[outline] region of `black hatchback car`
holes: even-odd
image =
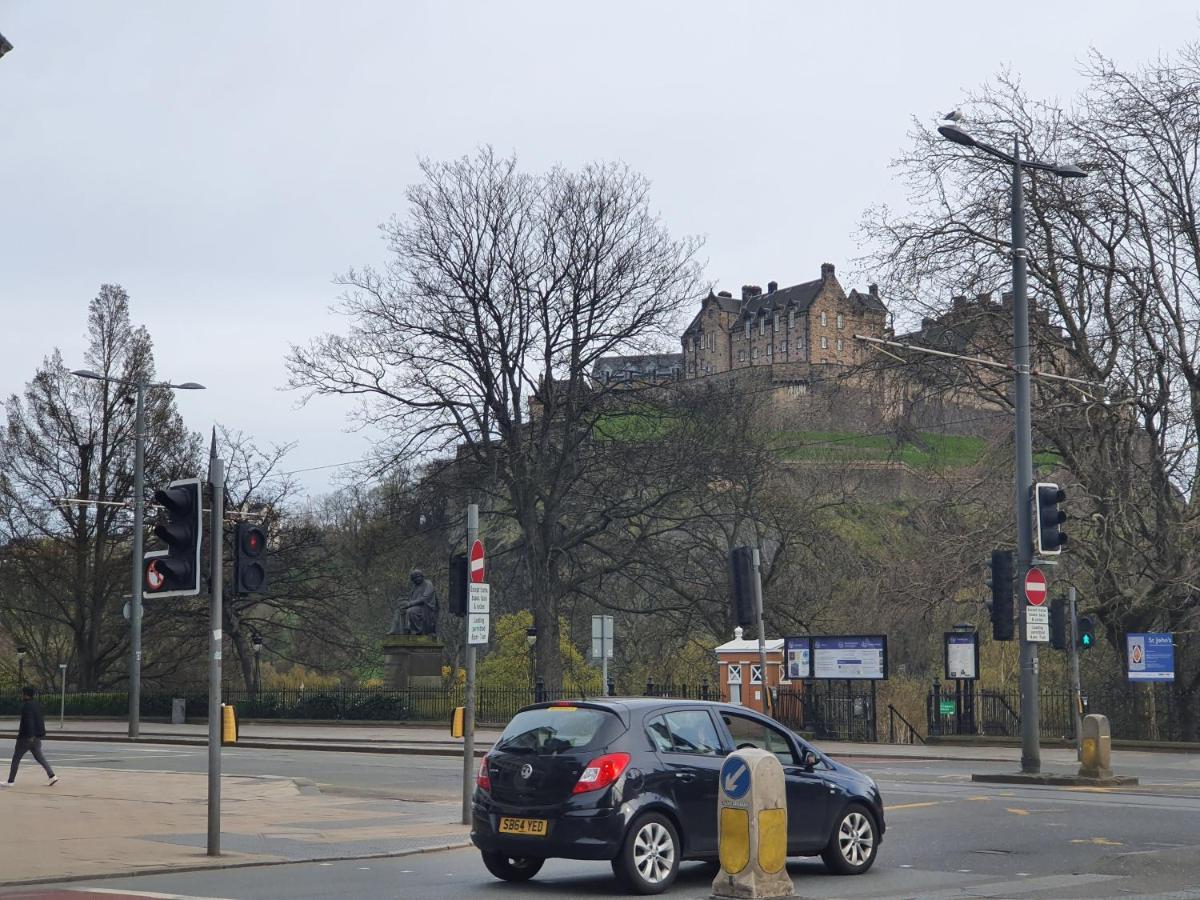
[[[472,839],[491,874],[508,881],[524,881],[536,875],[547,858],[610,860],[616,877],[633,893],[650,894],[664,891],[675,879],[681,860],[717,860],[717,816],[719,773],[724,757],[737,748],[756,747],[774,753],[784,766],[788,804],[788,855],[821,857],[832,872],[858,875],[873,865],[885,827],[881,795],[873,779],[828,758],[775,721],[743,707],[721,703],[645,698],[541,703],[519,711],[480,764],[473,801]]]

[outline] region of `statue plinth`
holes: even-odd
[[[418,688],[440,688],[442,684],[442,669],[444,658],[444,644],[435,637],[423,635],[389,634],[382,638],[384,657],[384,684],[389,689],[404,690]]]

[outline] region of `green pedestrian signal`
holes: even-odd
[[[1079,616],[1077,619],[1077,631],[1079,648],[1083,650],[1089,649],[1095,643],[1095,624],[1093,619],[1089,616]]]

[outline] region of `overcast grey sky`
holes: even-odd
[[[602,159],[624,161],[653,181],[653,200],[671,231],[705,236],[706,276],[723,287],[809,280],[830,260],[851,287],[856,225],[867,205],[905,202],[889,168],[915,115],[929,120],[1008,64],[1036,96],[1069,98],[1079,86],[1078,63],[1093,45],[1127,65],[1170,51],[1198,34],[1195,3],[1182,2],[758,2],[444,2],[208,0],[190,3],[131,0],[0,0],[0,30],[16,47],[0,64],[0,394],[18,392],[55,344],[69,363],[81,359],[87,303],[103,282],[119,282],[130,292],[134,319],[151,329],[162,377],[203,382],[210,389],[178,396],[188,426],[205,431],[214,420],[254,434],[265,443],[299,441],[288,468],[319,466],[361,457],[367,439],[345,430],[347,404],[327,398],[298,411],[294,395],[282,392],[286,348],[340,324],[327,310],[338,294],[330,279],[349,266],[383,260],[376,224],[403,210],[403,188],[415,179],[417,157],[458,157],[485,142],[516,153],[530,170]],[[324,491],[337,469],[306,474],[309,489]]]

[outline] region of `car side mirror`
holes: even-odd
[[[806,750],[803,756],[803,765],[805,769],[812,770],[819,764],[820,760],[819,756],[813,750]]]

